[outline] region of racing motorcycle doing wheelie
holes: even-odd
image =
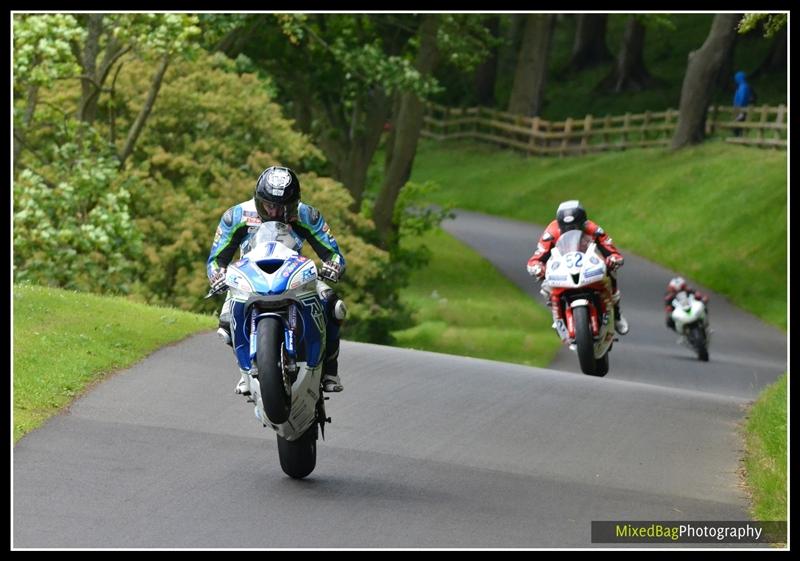
[[[314,261],[299,254],[299,244],[287,225],[279,222],[267,222],[260,225],[242,258],[227,268],[225,282],[233,300],[246,304],[244,336],[249,347],[250,399],[254,404],[255,417],[265,426],[277,432],[278,451],[281,467],[286,474],[294,478],[304,478],[312,472],[316,463],[316,442],[320,431],[324,439],[324,424],[330,421],[325,412],[321,382],[326,330],[323,305],[316,289],[318,274]],[[207,297],[219,292],[211,290]]]
[[[700,361],[709,361],[708,347],[710,343],[711,332],[706,307],[703,301],[697,298],[693,294],[686,291],[679,291],[672,301],[673,310],[671,316],[675,325],[675,331],[681,335],[678,342],[687,346],[695,352]]]
[[[566,330],[566,340],[577,353],[581,371],[587,375],[604,376],[609,372],[609,353],[615,340],[614,331],[615,320],[611,284],[604,259],[593,240],[578,230],[565,232],[558,240],[547,262],[543,284],[558,300],[564,320],[557,321],[553,326],[559,334]]]

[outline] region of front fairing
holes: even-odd
[[[681,290],[672,301],[673,310],[672,315],[674,321],[679,325],[690,324],[704,319],[705,315],[705,307],[702,301],[698,300],[692,295]]]
[[[317,280],[317,269],[313,261],[299,254],[300,245],[288,225],[278,222],[268,222],[260,225],[252,239],[250,250],[245,253],[242,258],[228,267],[226,281],[231,290],[232,297],[237,301],[248,301],[254,294],[265,298],[274,297],[285,297],[294,291],[302,291]]]
[[[585,235],[579,230],[573,230],[562,235],[554,247],[548,260],[545,275],[545,280],[550,287],[567,289],[584,287],[603,280],[606,275],[606,266],[604,261],[597,251],[596,245],[590,236]]]

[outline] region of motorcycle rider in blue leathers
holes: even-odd
[[[218,289],[225,286],[225,271],[238,248],[242,256],[249,249],[249,240],[262,222],[279,221],[287,224],[300,247],[307,240],[323,262],[319,277],[336,283],[345,271],[345,260],[325,220],[317,209],[300,201],[300,182],[293,170],[285,167],[273,166],[263,171],[257,180],[253,198],[229,208],[223,215],[218,226],[207,262],[207,274],[212,288]],[[327,325],[325,354],[322,373],[323,391],[337,392],[343,389],[338,372],[338,358],[340,342],[340,327],[347,311],[344,303],[325,282],[317,280],[317,292],[324,306]],[[219,318],[219,334],[233,349],[240,368],[241,378],[235,389],[238,394],[249,395],[249,347],[244,337],[245,304],[233,301],[228,293]]]

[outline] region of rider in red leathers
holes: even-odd
[[[611,281],[612,295],[616,320],[615,329],[621,335],[628,333],[629,329],[627,321],[622,315],[619,306],[621,295],[617,287],[616,270],[624,264],[624,258],[613,244],[612,240],[601,227],[588,219],[584,209],[577,200],[564,201],[559,205],[555,219],[547,227],[540,238],[535,252],[528,261],[527,266],[528,273],[542,282],[545,275],[546,263],[550,256],[551,251],[562,234],[568,231],[580,229],[586,235],[591,236],[596,243],[599,250],[605,258]],[[563,318],[558,296],[544,289],[549,293],[550,305],[555,326],[562,340],[567,338],[566,330],[557,328],[563,324]]]

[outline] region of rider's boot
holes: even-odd
[[[230,323],[225,323],[220,320],[219,325],[217,332],[217,335],[223,340],[225,344],[232,347],[232,340],[230,330]]]
[[[558,297],[550,297],[549,305],[551,309],[553,320],[552,328],[556,330],[563,344],[568,341],[569,335],[564,321],[562,317],[560,302]]]
[[[323,292],[328,320],[326,336],[326,348],[322,372],[322,386],[324,392],[341,392],[343,388],[338,372],[338,360],[340,344],[340,328],[347,314],[347,309],[343,301],[330,289],[326,288]]]
[[[251,394],[250,385],[250,375],[248,371],[240,368],[241,377],[235,388],[235,393],[238,394],[248,396]]]
[[[224,341],[226,345],[233,347],[230,327],[231,315],[231,300],[227,299],[223,306],[219,317],[217,335]]]
[[[623,317],[617,306],[615,309],[615,329],[619,335],[626,335],[629,331],[629,326],[627,321],[625,317]]]
[[[343,388],[338,372],[338,366],[339,342],[337,339],[333,345],[335,347],[328,356],[327,356],[323,365],[322,382],[324,392],[341,392]]]
[[[614,327],[618,334],[623,335],[627,334],[629,330],[629,326],[627,321],[621,313],[619,303],[621,298],[621,294],[618,289],[612,296],[612,298],[614,305],[615,319],[615,323]]]

